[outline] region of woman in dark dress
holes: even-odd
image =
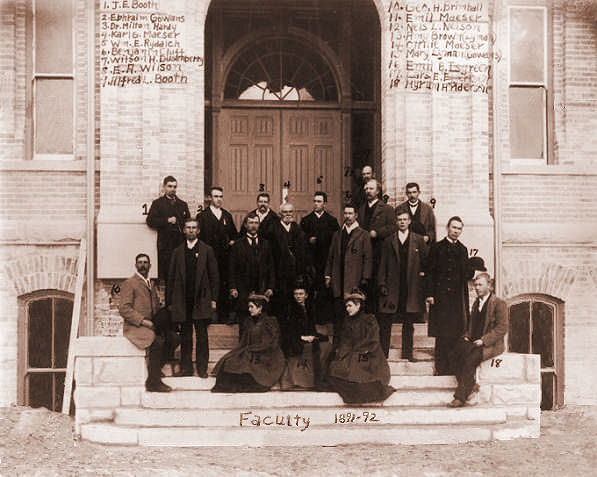
[[[264,295],[251,294],[248,299],[249,317],[238,346],[223,356],[215,366],[216,382],[211,391],[224,393],[243,392],[266,392],[280,379],[286,365],[284,356],[280,347],[280,334],[277,320],[263,313],[263,309],[268,300]]]
[[[379,341],[379,328],[374,315],[368,314],[361,310],[365,299],[363,292],[356,290],[344,298],[347,314],[335,350],[335,354],[330,363],[328,371],[328,381],[329,389],[340,394],[345,403],[361,403],[380,402],[386,399],[396,390],[388,385],[390,380],[390,370]]]

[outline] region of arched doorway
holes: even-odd
[[[19,402],[25,405],[33,407],[44,407],[53,411],[60,411],[62,407],[73,304],[73,298],[72,294],[55,290],[44,290],[29,294],[20,298],[20,314],[19,333],[21,340],[19,350],[20,354],[18,367],[20,396]]]
[[[542,392],[541,409],[547,410],[561,407],[564,403],[564,373],[563,342],[564,328],[563,303],[545,295],[521,295],[511,300],[508,307],[509,314],[508,351],[520,353],[532,353],[541,355],[541,384]]]
[[[206,188],[216,184],[224,186],[226,207],[232,212],[237,224],[254,205],[257,194],[263,190],[271,195],[273,208],[277,209],[282,200],[284,185],[288,186],[289,200],[295,205],[298,219],[311,210],[313,191],[322,190],[328,193],[328,209],[336,216],[340,216],[342,204],[351,198],[355,173],[363,164],[372,164],[377,171],[381,169],[380,159],[379,66],[380,32],[377,10],[370,0],[354,0],[350,2],[319,2],[307,5],[287,0],[259,1],[213,0],[206,21]]]

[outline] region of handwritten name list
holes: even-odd
[[[203,67],[204,61],[202,57],[188,53],[184,47],[184,28],[186,19],[184,15],[174,15],[161,12],[157,0],[104,0],[100,16],[100,51],[101,83],[102,87],[124,87],[143,84],[188,84],[190,71]]]
[[[388,7],[389,30],[391,34],[391,46],[388,70],[391,88],[400,88],[413,91],[432,90],[443,92],[487,92],[487,84],[490,71],[490,41],[486,8],[483,2],[475,3],[454,0],[452,1],[424,3],[415,1],[407,2],[392,1]]]

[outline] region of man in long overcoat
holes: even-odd
[[[411,220],[410,230],[423,236],[425,242],[431,245],[435,242],[436,233],[435,229],[436,225],[435,215],[431,206],[419,200],[420,190],[418,183],[411,182],[406,185],[406,193],[408,200],[400,204],[397,208],[408,212]]]
[[[314,193],[313,205],[313,211],[302,219],[300,224],[307,241],[307,252],[310,257],[310,262],[313,266],[314,274],[311,293],[312,299],[312,306],[316,323],[328,323],[333,312],[331,297],[329,291],[324,285],[324,277],[325,267],[333,235],[340,228],[337,219],[328,213],[325,209],[328,195],[324,192],[318,191]]]
[[[336,232],[333,237],[324,273],[326,287],[331,287],[334,303],[334,335],[337,336],[344,316],[344,295],[350,293],[356,288],[361,287],[370,280],[372,272],[372,252],[369,234],[359,226],[355,209],[353,205],[346,205],[344,209],[344,223],[342,229]]]
[[[380,266],[377,272],[377,279],[380,292],[378,303],[378,315],[388,318],[380,320],[380,341],[386,357],[388,357],[391,335],[392,318],[397,314],[402,324],[402,358],[414,361],[413,352],[413,336],[414,328],[413,323],[421,321],[425,308],[425,274],[428,252],[428,248],[423,237],[409,230],[410,218],[408,212],[396,208],[396,216],[398,231],[385,239],[382,246]]]
[[[271,239],[272,253],[276,276],[276,286],[272,302],[273,314],[278,317],[285,312],[292,298],[293,287],[298,277],[304,277],[307,271],[307,261],[305,236],[299,225],[295,221],[293,204],[285,203],[280,208],[281,219],[271,226]]]
[[[183,229],[185,220],[189,218],[190,215],[187,203],[183,201],[176,195],[177,185],[176,179],[172,176],[166,176],[163,181],[164,195],[153,201],[149,210],[146,220],[147,225],[151,228],[157,230],[158,278],[163,281],[167,281],[170,262],[173,250],[181,244],[184,240],[184,236]]]
[[[253,292],[262,293],[269,298],[273,295],[273,290],[275,286],[275,272],[270,243],[265,239],[259,237],[258,232],[260,224],[259,217],[252,211],[245,220],[246,234],[235,242],[231,248],[229,260],[228,282],[230,297],[235,300],[235,310],[237,314],[239,323],[239,340],[243,334],[245,322],[248,317],[248,296]]]
[[[184,226],[185,242],[175,249],[172,258],[167,286],[166,302],[171,312],[173,322],[181,325],[182,331],[181,354],[181,369],[184,376],[193,376],[192,354],[193,340],[192,334],[194,326],[196,335],[196,359],[198,376],[206,378],[209,355],[209,350],[207,328],[215,311],[219,287],[219,275],[217,262],[212,248],[197,238],[199,230],[197,220],[188,218]]]
[[[381,190],[381,186],[379,182],[374,179],[367,181],[364,188],[367,201],[361,205],[358,214],[360,226],[369,233],[371,241],[373,257],[373,269],[378,270],[381,257],[381,246],[384,239],[394,233],[397,229],[394,209],[379,199],[379,194]],[[368,312],[377,312],[377,307],[378,289],[376,281],[376,275],[374,274],[366,289],[368,297],[367,308]]]
[[[479,273],[474,280],[474,286],[477,297],[473,305],[470,319],[461,340],[457,346],[457,357],[454,370],[458,383],[454,396],[454,400],[448,405],[452,407],[460,407],[464,406],[475,386],[475,376],[476,368],[481,362],[503,353],[505,349],[504,337],[508,330],[508,315],[506,303],[491,292],[491,277],[486,273]]]
[[[469,313],[468,282],[473,276],[473,271],[469,265],[467,248],[458,239],[463,229],[463,223],[461,217],[454,216],[449,219],[447,226],[447,237],[434,245],[431,250],[429,265],[429,277],[426,295],[426,301],[430,306],[428,335],[436,338],[435,343],[435,371],[437,375],[453,374],[452,358],[458,338],[462,335],[468,322]]]
[[[229,309],[228,302],[228,260],[230,248],[238,236],[237,230],[232,216],[227,210],[223,208],[223,190],[220,186],[215,186],[210,189],[209,197],[210,199],[210,204],[207,208],[197,215],[197,220],[199,224],[199,239],[212,247],[217,261],[220,279],[220,288],[217,301],[218,303],[218,314],[220,321],[227,321]]]
[[[119,311],[124,320],[123,335],[137,347],[148,351],[148,377],[145,384],[147,390],[151,392],[167,392],[172,389],[161,380],[161,368],[165,361],[166,355],[164,351],[169,323],[163,319],[161,323],[156,323],[152,320],[160,308],[160,304],[156,289],[148,278],[148,273],[151,266],[150,260],[148,255],[141,253],[136,256],[135,261],[136,273],[120,285],[120,292]]]

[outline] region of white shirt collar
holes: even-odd
[[[399,230],[398,231],[398,237],[401,243],[404,243],[408,238],[409,234],[409,230],[407,228],[407,230],[403,232]]]
[[[268,209],[266,213],[262,214],[257,208],[256,213],[260,220],[261,223],[269,213],[271,209]]]
[[[416,209],[419,205],[420,202],[417,200],[418,201],[414,204],[413,204],[410,202],[408,202],[409,207],[412,209]]]
[[[343,225],[343,229],[345,229],[347,233],[348,234],[349,234],[355,229],[358,227],[359,227],[358,221],[355,221],[351,226],[347,226],[346,224]]]
[[[146,278],[141,275],[138,271],[135,271],[136,275],[140,277],[146,284],[150,289],[151,287],[151,283],[149,278]]]
[[[246,235],[248,243],[251,245],[252,241],[254,241],[257,246],[258,242],[258,235],[252,236],[247,233]]]
[[[369,203],[367,203],[369,207],[372,207],[377,203],[379,199],[377,198],[373,199],[375,200],[369,201],[367,202]]]
[[[214,215],[219,221],[221,218],[222,214],[222,210],[221,208],[217,208],[212,205],[209,205],[210,209]]]
[[[292,223],[287,224],[281,220],[280,222],[281,224],[287,232],[290,232],[291,227]]]
[[[187,248],[190,249],[194,248],[198,241],[198,239],[195,239],[195,240],[191,242],[192,241],[186,240]]]
[[[455,244],[459,241],[457,240],[452,240],[450,237],[446,236],[447,241],[453,244]]]
[[[478,310],[481,311],[485,303],[489,298],[491,294],[492,293],[489,293],[483,297],[478,297],[479,303]]]
[[[318,212],[314,211],[314,215],[315,214],[317,218],[321,218],[321,217],[324,213],[325,211]]]

